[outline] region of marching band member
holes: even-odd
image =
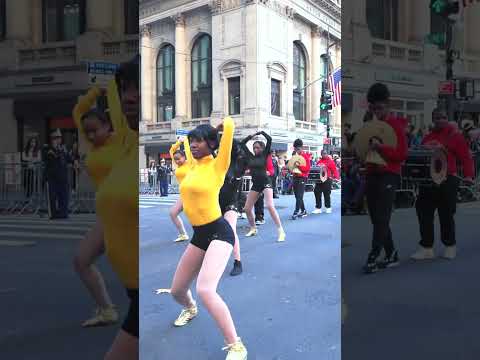
[[[390,227],[390,223],[395,193],[400,181],[401,165],[406,160],[408,151],[405,130],[407,123],[406,119],[395,117],[389,110],[389,104],[390,94],[388,89],[384,84],[376,83],[370,87],[367,96],[370,111],[375,115],[378,120],[385,122],[393,128],[397,138],[396,147],[386,145],[373,138],[370,144],[370,150],[378,152],[387,164],[383,165],[367,164],[366,193],[369,213],[373,228],[372,247],[363,270],[367,273],[372,273],[381,268],[391,267],[399,264],[398,253],[395,247]],[[381,261],[377,260],[383,249],[386,257]]]
[[[419,249],[410,257],[415,260],[431,259],[435,257],[433,249],[434,239],[434,214],[438,208],[441,232],[441,240],[445,247],[443,258],[454,259],[456,255],[455,223],[454,218],[456,210],[457,193],[460,180],[458,176],[457,161],[461,162],[464,174],[464,180],[471,183],[474,173],[472,156],[466,141],[458,128],[449,123],[446,110],[436,108],[432,114],[432,121],[434,126],[431,132],[424,137],[421,145],[430,146],[442,146],[447,152],[447,180],[439,186],[421,186],[416,202],[416,210],[419,223],[421,239]]]
[[[296,139],[293,145],[295,154],[301,156],[305,159],[305,165],[296,164],[296,167],[301,171],[297,173],[295,171],[293,174],[293,188],[296,200],[296,204],[294,213],[292,217],[295,221],[298,217],[303,217],[307,216],[307,212],[305,208],[304,199],[303,201],[304,196],[306,183],[311,167],[311,155],[303,151],[303,141],[300,139]]]
[[[333,159],[327,154],[326,150],[321,150],[321,158],[317,162],[316,166],[324,166],[327,171],[327,175],[328,179],[324,182],[317,182],[315,185],[314,191],[316,202],[316,207],[312,214],[318,214],[322,213],[322,193],[325,199],[326,213],[331,213],[331,201],[332,179],[339,179],[338,169]]]

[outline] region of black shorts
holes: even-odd
[[[190,243],[195,246],[207,252],[207,250],[212,240],[219,240],[227,242],[233,246],[235,242],[235,238],[233,230],[229,223],[222,217],[208,224],[200,226],[193,226],[194,233]]]
[[[234,211],[238,212],[238,205],[239,193],[241,186],[241,180],[235,180],[231,181],[226,181],[220,190],[219,197],[219,202],[222,214],[223,215],[229,211]]]
[[[127,293],[130,300],[130,304],[127,315],[122,325],[122,329],[129,334],[137,338],[139,337],[139,289],[127,289]]]
[[[264,176],[266,177],[253,177],[252,180],[252,186],[251,190],[259,193],[263,192],[263,190],[268,188],[272,189],[273,188],[272,186],[271,179],[272,178]]]

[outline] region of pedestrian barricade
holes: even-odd
[[[36,214],[44,213],[48,211],[48,193],[47,180],[43,163],[8,163],[4,162],[0,164],[0,210],[5,213],[16,214],[20,215],[25,213]],[[95,212],[95,189],[86,172],[84,164],[81,163],[75,166],[70,166],[68,170],[69,202],[69,213],[90,212]]]

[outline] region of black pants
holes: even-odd
[[[391,173],[382,173],[378,174],[371,174],[367,176],[366,185],[366,192],[369,214],[373,226],[372,247],[370,255],[378,258],[383,248],[387,256],[391,255],[395,249],[390,226],[391,215],[395,196],[395,192],[398,187],[400,179],[399,175]]]
[[[457,194],[459,183],[459,179],[453,176],[449,176],[445,182],[439,186],[425,187],[420,187],[419,195],[416,201],[416,210],[419,223],[421,239],[420,246],[427,248],[432,248],[434,243],[434,222],[435,210],[438,210],[440,224],[441,240],[444,245],[448,246],[452,246],[456,244],[455,233],[455,226],[454,215],[456,211]]]
[[[63,181],[56,181],[48,180],[48,186],[50,206],[50,216],[56,218],[64,218],[68,217],[69,197],[69,185],[67,180]]]
[[[271,180],[273,189],[273,195],[275,198],[278,194],[277,183],[277,176],[271,176]]]
[[[263,220],[264,218],[264,195],[265,194],[261,193],[254,206],[255,210],[255,220]]]
[[[331,197],[332,181],[333,180],[329,179],[324,182],[319,182],[315,184],[314,192],[316,201],[316,208],[321,210],[322,206],[322,193],[325,199],[325,207],[327,208],[331,208]]]
[[[305,207],[303,199],[305,191],[305,187],[306,179],[302,177],[294,177],[293,182],[293,188],[296,200],[295,213],[297,213],[300,211],[305,211]]]
[[[160,186],[160,195],[163,196],[168,196],[168,180],[166,179],[161,179],[159,180]]]

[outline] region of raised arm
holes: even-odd
[[[100,89],[97,87],[93,87],[88,91],[86,95],[80,97],[78,101],[73,110],[73,116],[75,124],[81,136],[85,138],[85,135],[81,121],[82,116],[91,109],[94,104],[95,104],[96,100],[101,93]]]
[[[169,151],[170,156],[173,162],[174,155],[176,151],[180,148],[181,142],[179,139],[176,143],[172,144],[172,145]]]
[[[267,132],[261,131],[256,134],[261,135],[263,135],[265,138],[267,142],[266,143],[266,148],[265,146],[264,154],[267,156],[270,152],[271,148],[272,140],[271,136],[266,133]]]
[[[252,152],[249,149],[246,144],[255,136],[253,135],[249,135],[240,142],[240,145],[242,149],[245,153],[246,156],[249,157],[253,156]]]
[[[128,124],[125,118],[122,110],[120,98],[119,93],[117,87],[116,81],[114,79],[109,82],[107,92],[108,106],[113,130],[117,133],[122,134],[126,133],[129,129]]]
[[[227,172],[230,165],[234,131],[235,126],[232,118],[228,117],[224,119],[223,126],[223,133],[221,138],[219,147],[218,154],[215,160],[215,168],[217,172],[221,172],[224,174]]]
[[[183,141],[185,154],[186,156],[186,162],[187,166],[190,166],[194,163],[190,148],[189,143],[188,136],[186,136]]]

